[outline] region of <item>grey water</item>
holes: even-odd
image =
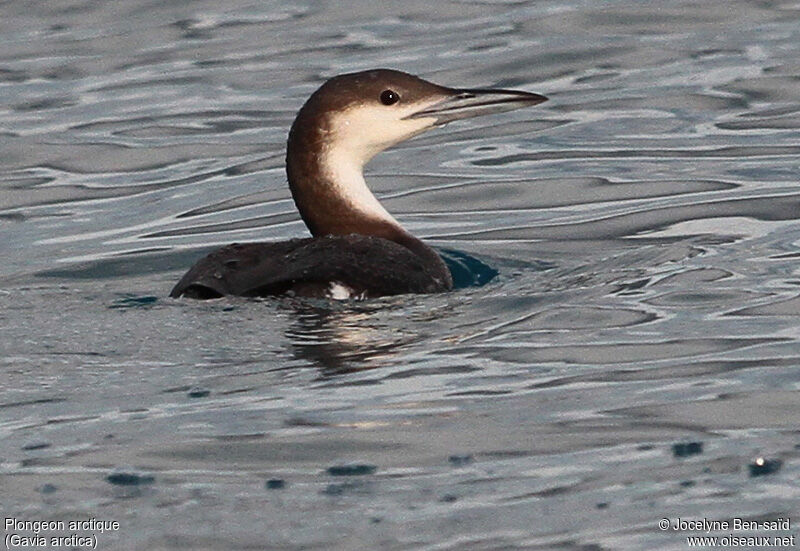
[[[462,550],[505,549],[686,549],[693,532],[658,528],[660,519],[792,519],[791,531],[749,535],[792,535],[800,518],[800,8],[795,0],[681,2],[516,0],[175,2],[62,0],[0,3],[0,510],[22,521],[99,519],[119,522],[119,529],[95,533],[98,549]],[[367,167],[367,181],[390,213],[463,269],[460,288],[450,293],[353,302],[222,299],[203,303],[165,298],[183,270],[215,245],[306,236],[286,185],[282,161],[287,130],[302,101],[329,76],[374,67],[395,67],[448,86],[519,88],[548,95],[550,101],[535,108],[452,124],[384,152]]]

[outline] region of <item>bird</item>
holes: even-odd
[[[250,297],[281,295],[335,299],[367,299],[390,295],[445,292],[453,288],[453,279],[446,264],[434,249],[410,233],[386,210],[368,188],[362,171],[367,162],[381,151],[431,129],[459,120],[537,105],[547,100],[546,96],[526,91],[485,88],[463,89],[438,85],[406,72],[390,69],[374,69],[335,76],[322,84],[301,107],[289,131],[286,152],[286,175],[293,200],[312,237],[296,238],[279,242],[233,243],[212,252],[193,265],[169,293],[171,297],[210,299],[231,295]]]

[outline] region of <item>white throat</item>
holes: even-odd
[[[410,138],[432,127],[436,120],[430,118],[408,119],[399,118],[403,113],[398,114],[389,109],[366,106],[357,106],[335,115],[330,118],[329,142],[321,153],[321,168],[328,182],[335,187],[335,192],[356,209],[374,219],[386,221],[399,226],[397,222],[375,197],[366,184],[363,174],[363,168],[376,154],[395,144]]]
[[[321,167],[327,184],[333,187],[335,194],[355,210],[367,216],[372,219],[385,221],[399,226],[398,222],[382,205],[368,187],[363,175],[363,164],[360,159],[355,159],[351,153],[343,148],[329,148],[322,154]]]

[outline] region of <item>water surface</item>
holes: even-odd
[[[98,518],[120,521],[119,532],[98,535],[100,549],[686,549],[685,533],[657,529],[660,518],[797,518],[800,387],[800,6],[794,2],[547,2],[243,2],[5,3],[0,8],[0,432],[4,514],[27,520]],[[390,212],[454,261],[479,261],[498,273],[445,295],[393,297],[359,303],[226,299],[204,303],[164,298],[184,269],[216,244],[306,236],[285,184],[283,160],[286,132],[300,104],[326,77],[373,67],[394,67],[446,85],[514,87],[544,93],[551,101],[532,109],[452,124],[381,154],[368,167],[367,180]],[[775,472],[753,477],[749,466],[758,456],[781,462]]]

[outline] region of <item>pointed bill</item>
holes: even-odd
[[[406,117],[407,119],[420,118],[436,118],[435,124],[440,125],[457,120],[498,113],[536,105],[548,100],[545,96],[539,94],[521,91],[494,89],[466,89],[460,90],[452,89],[452,95],[440,101]]]

